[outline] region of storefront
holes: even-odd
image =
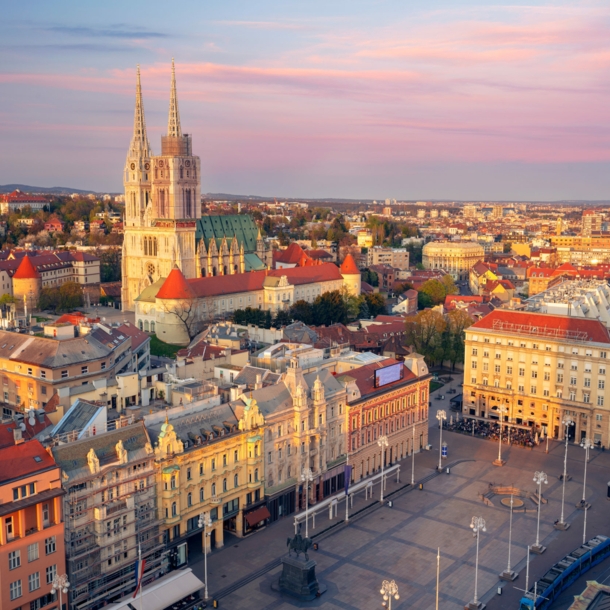
[[[270,514],[270,521],[273,522],[285,516],[295,512],[296,498],[296,491],[293,486],[267,498],[266,503],[267,508]]]

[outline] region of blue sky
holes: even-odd
[[[8,3],[4,8],[0,58],[0,130],[0,182],[121,191],[121,173],[132,127],[136,63],[141,65],[147,125],[153,150],[157,151],[166,128],[171,57],[175,57],[183,131],[193,134],[194,151],[202,158],[202,191],[304,197],[490,199],[511,200],[610,199],[610,116],[610,5],[606,2],[532,2],[528,3],[364,1],[342,2],[104,2],[46,2]]]

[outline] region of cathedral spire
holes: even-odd
[[[174,59],[172,57],[172,74],[171,83],[170,100],[168,124],[168,130],[167,135],[171,137],[182,137],[179,112],[176,86],[175,69]]]
[[[134,129],[132,139],[132,156],[139,156],[138,152],[148,156],[150,155],[150,147],[147,137],[141,86],[140,67],[138,64],[137,69],[136,94],[136,98],[134,120]]]

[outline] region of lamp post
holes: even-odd
[[[53,595],[57,592],[59,592],[59,597],[60,603],[59,610],[63,610],[63,598],[62,594],[67,594],[70,584],[68,578],[66,574],[60,576],[60,575],[55,574],[52,583],[51,595]]]
[[[564,464],[562,479],[562,497],[561,516],[559,522],[554,525],[556,529],[564,531],[569,528],[569,524],[565,523],[564,518],[565,491],[565,487],[567,476],[567,466],[568,444],[568,429],[574,423],[568,418],[564,419],[561,424],[565,427],[565,441]]]
[[[414,467],[415,445],[415,424],[413,421],[412,434],[412,468],[411,485],[413,486],[415,482],[414,472],[415,473]]]
[[[498,407],[499,417],[499,439],[498,458],[492,463],[497,466],[502,466],[506,463],[502,459],[501,451],[502,449],[502,431],[503,417],[505,413],[509,410],[503,405]]]
[[[475,571],[475,583],[474,598],[472,602],[470,602],[469,607],[472,610],[476,610],[480,608],[481,604],[478,599],[478,567],[479,545],[480,532],[486,532],[486,524],[483,517],[473,516],[470,526],[473,531],[473,533],[476,537],[476,548]]]
[[[212,521],[208,513],[203,512],[199,515],[198,524],[198,528],[204,527],[204,546],[203,550],[204,552],[204,563],[205,585],[205,600],[209,599],[208,592],[207,562],[207,539],[211,534],[211,532],[207,532],[208,528],[212,526]]]
[[[594,446],[593,442],[588,438],[584,438],[581,442],[581,447],[585,449],[586,454],[585,458],[584,471],[583,490],[583,494],[582,499],[580,503],[579,508],[587,508],[586,497],[586,486],[587,468],[587,464],[589,460],[589,453],[590,449]]]
[[[383,435],[384,436],[380,436],[377,442],[378,445],[381,449],[381,483],[380,502],[383,503],[384,499],[383,495],[384,493],[384,468],[385,456],[386,450],[389,444],[387,436]]]
[[[309,468],[304,468],[301,474],[301,480],[304,484],[306,499],[306,504],[305,527],[305,537],[308,538],[308,504],[309,488],[309,484],[313,481],[314,477],[312,470]]]
[[[440,433],[439,448],[439,461],[438,470],[441,471],[442,469],[442,436],[443,422],[447,419],[447,415],[445,410],[438,410],[436,416],[436,417],[439,422]]]
[[[392,604],[392,599],[399,600],[398,588],[396,583],[394,580],[388,581],[389,580],[384,580],[381,587],[380,592],[384,601],[382,602],[382,606],[391,610]]]
[[[511,569],[511,556],[512,534],[512,529],[513,511],[514,501],[513,494],[511,494],[510,499],[510,507],[509,530],[508,553],[508,559],[507,568],[504,572],[500,574],[500,579],[507,581],[512,581],[516,579],[519,574]]]
[[[542,546],[539,539],[540,522],[541,506],[542,502],[541,487],[543,483],[548,485],[548,479],[546,474],[542,471],[536,471],[533,480],[538,486],[538,505],[537,524],[537,528],[536,543],[531,548],[532,551],[537,554],[542,554],[546,549],[546,547]]]

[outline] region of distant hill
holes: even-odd
[[[66,187],[43,187],[18,184],[9,184],[5,185],[0,185],[0,193],[9,193],[17,189],[23,192],[30,193],[59,194],[70,194],[74,193],[83,194],[87,194],[93,192],[93,191],[84,190]]]

